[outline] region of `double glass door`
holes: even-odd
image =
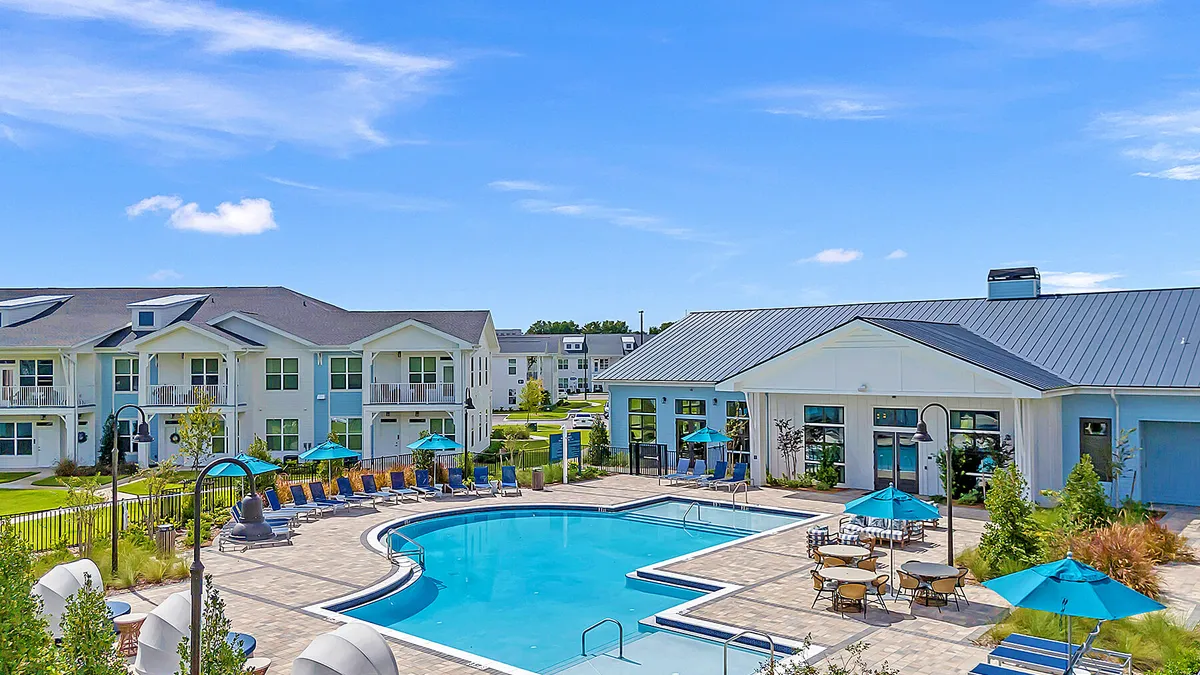
[[[920,494],[918,475],[919,449],[910,432],[874,431],[875,482],[875,489],[882,489],[893,483],[899,489],[911,494]]]

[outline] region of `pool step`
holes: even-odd
[[[737,537],[742,537],[757,533],[753,530],[704,521],[692,520],[687,521],[686,526],[682,520],[658,516],[635,513],[625,513],[620,516],[625,519],[688,530]]]
[[[619,658],[615,642],[605,649],[589,650],[589,657],[579,657],[547,671],[559,675],[723,675],[723,655],[722,644],[664,631],[653,630],[628,638],[624,645],[624,658]],[[729,675],[752,675],[764,660],[765,656],[735,648],[729,651]]]

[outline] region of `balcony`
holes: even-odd
[[[80,389],[77,393],[76,403],[72,402],[70,386],[10,386],[0,387],[0,408],[30,408],[73,407],[73,405],[92,405],[92,400],[90,390]]]
[[[203,400],[207,400],[211,405],[219,406],[228,405],[227,385],[158,384],[147,386],[147,399],[143,404],[149,406],[176,407],[191,407],[197,405]]]
[[[369,391],[368,404],[400,405],[405,404],[450,404],[455,403],[455,388],[453,383],[371,383]]]

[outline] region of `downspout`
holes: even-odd
[[[1120,422],[1120,409],[1119,400],[1116,395],[1115,388],[1111,388],[1109,393],[1114,405],[1114,429],[1112,430],[1115,435],[1113,436],[1114,440],[1119,439],[1122,432]],[[1120,488],[1119,484],[1119,480],[1113,479],[1113,496],[1112,500],[1115,504],[1117,500]],[[1124,464],[1120,470],[1124,471]],[[1132,494],[1129,496],[1132,498]]]

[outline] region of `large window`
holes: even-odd
[[[569,379],[566,377],[559,377],[557,380],[558,384],[557,388],[560,392],[568,390],[568,385]]]
[[[1001,455],[1000,414],[996,411],[963,411],[951,410],[950,415],[951,442],[956,449],[960,448],[966,452],[962,467],[955,466],[956,470],[965,473],[990,473],[996,468],[1007,462]]]
[[[677,399],[675,402],[675,411],[677,415],[696,416],[705,416],[706,412],[706,401],[702,400],[684,399]]]
[[[727,447],[727,461],[732,464],[740,462],[749,464],[749,416],[747,402],[731,400],[726,402],[726,432],[732,439]]]
[[[362,390],[362,357],[330,357],[330,390]]]
[[[137,392],[139,388],[139,374],[140,364],[138,358],[116,358],[114,361],[114,390],[117,392]]]
[[[517,359],[511,358],[507,360],[508,373],[511,377],[517,375]]]
[[[605,371],[609,367],[610,363],[610,358],[599,358],[594,360],[594,372],[600,372]]]
[[[343,445],[350,450],[361,451],[363,446],[363,439],[362,418],[358,417],[352,417],[348,418],[335,418],[331,420],[331,429],[338,437]]]
[[[455,440],[455,426],[452,418],[432,418],[428,421],[431,434],[440,434],[452,440]]]
[[[433,356],[409,356],[409,383],[417,384],[422,383],[428,383],[432,384],[437,382],[437,358]]]
[[[631,443],[655,443],[657,439],[656,398],[630,398],[628,410],[629,439]]]
[[[299,452],[299,420],[286,418],[267,418],[266,423],[266,440],[269,451],[276,452]]]
[[[584,358],[578,358],[577,361],[577,369],[586,371],[587,367],[587,360]]]
[[[219,359],[215,358],[193,358],[190,365],[191,379],[191,384],[194,386],[215,385],[219,384]]]
[[[1102,481],[1112,481],[1113,444],[1111,419],[1105,418],[1080,418],[1080,457],[1089,456],[1097,474]]]
[[[53,386],[53,360],[47,359],[39,359],[35,360],[19,360],[19,386],[25,387],[42,386]]]
[[[840,482],[845,483],[845,434],[844,409],[839,406],[804,406],[805,458],[805,472],[814,472],[820,467],[823,461],[831,462],[837,468]]]
[[[154,313],[151,311],[138,311],[138,323],[139,327],[154,327]]]
[[[918,411],[915,409],[901,408],[874,408],[874,425],[878,427],[916,428],[918,421]]]
[[[569,367],[569,360],[565,358],[558,358],[557,361],[557,370],[567,370]]]
[[[0,456],[33,456],[33,422],[0,422]]]
[[[122,419],[117,421],[116,429],[117,433],[117,443],[119,451],[119,455],[123,455],[133,451],[138,451],[138,444],[133,442],[132,437],[136,433],[137,421],[132,419]]]
[[[266,358],[266,389],[270,391],[299,390],[299,358]]]
[[[217,422],[218,430],[211,438],[211,454],[225,454],[227,450],[227,441],[225,421],[224,418],[218,418]]]

